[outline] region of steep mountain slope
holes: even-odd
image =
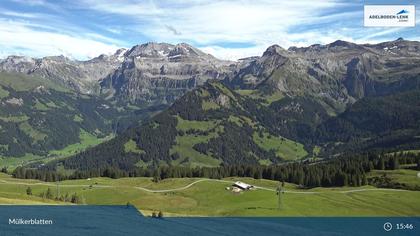
[[[149,43],[135,46],[129,50],[120,50],[112,55],[103,55],[85,62],[72,61],[62,57],[50,57],[39,59],[12,57],[0,61],[0,70],[13,71],[26,81],[41,83],[21,91],[7,83],[1,84],[0,91],[2,106],[2,129],[11,135],[1,139],[1,155],[23,155],[27,153],[47,155],[53,150],[62,148],[81,139],[79,130],[101,137],[112,131],[121,131],[132,125],[131,129],[119,137],[105,144],[64,161],[65,168],[73,169],[115,165],[126,170],[136,166],[169,165],[216,166],[220,164],[256,163],[267,164],[290,160],[297,160],[311,155],[314,150],[327,157],[345,152],[400,147],[415,147],[417,132],[415,120],[418,116],[414,109],[418,107],[411,99],[416,99],[415,91],[420,90],[420,42],[399,40],[372,45],[359,45],[343,41],[301,48],[292,47],[286,50],[276,45],[269,47],[262,56],[243,59],[236,63],[219,60],[186,44]],[[171,107],[155,117],[148,123],[138,126],[147,117],[168,107],[173,103]],[[388,116],[387,109],[391,112],[412,118],[408,121],[400,115]],[[381,119],[377,128],[371,128],[376,119]],[[60,135],[69,132],[73,130],[68,140]],[[61,89],[44,89],[49,84]],[[15,78],[12,83],[26,84]],[[60,118],[60,123],[51,121]],[[61,122],[69,122],[68,127]]]
[[[297,160],[307,155],[303,145],[292,141],[271,132],[257,120],[255,116],[247,110],[245,106],[259,106],[255,102],[237,94],[218,82],[210,82],[186,94],[178,100],[167,110],[155,116],[147,123],[135,128],[130,129],[125,133],[110,141],[88,150],[73,157],[60,161],[67,169],[105,168],[109,166],[115,166],[122,169],[129,170],[139,166],[162,165],[210,166],[217,166],[222,163],[229,164],[265,164],[276,163],[286,160]],[[50,163],[50,167],[55,167],[57,163]]]
[[[347,105],[367,96],[380,96],[408,90],[420,86],[419,78],[420,72],[420,42],[399,40],[373,45],[359,45],[342,41],[338,41],[325,45],[314,45],[302,48],[292,47],[286,50],[276,45],[269,47],[260,58],[246,61],[233,77],[226,79],[226,83],[237,89],[258,89],[267,94],[273,94],[278,93],[295,97],[306,96],[313,97],[322,102],[325,108],[339,113],[343,111]]]
[[[321,144],[326,144],[325,153],[358,152],[369,150],[391,150],[395,151],[416,149],[420,148],[420,89],[407,92],[393,94],[388,96],[368,98],[361,99],[350,107],[343,113],[326,121],[318,128],[314,137],[314,141]]]
[[[112,55],[103,55],[87,61],[75,61],[62,57],[47,57],[39,59],[12,56],[0,61],[0,71],[16,72],[39,76],[59,83],[67,87],[83,93],[100,95],[123,104],[129,101],[134,104],[153,105],[170,104],[182,94],[209,79],[220,79],[234,89],[258,89],[263,96],[279,95],[295,97],[308,96],[319,100],[330,113],[339,113],[345,110],[346,106],[366,96],[380,96],[411,89],[419,86],[418,77],[420,70],[417,66],[420,62],[420,42],[399,39],[398,40],[371,45],[367,44],[360,45],[339,40],[326,45],[315,45],[300,48],[292,47],[286,50],[276,45],[269,47],[262,56],[243,59],[236,62],[219,60],[187,44],[148,43],[134,46],[129,50],[121,49]]]
[[[233,62],[219,60],[187,44],[180,44],[174,45],[163,43],[149,43],[135,46],[124,54],[125,60],[119,68],[101,81],[101,94],[111,97],[116,97],[122,100],[134,102],[167,103],[171,103],[188,90],[202,84],[209,79],[222,79],[228,75],[232,69],[230,65],[235,66]]]
[[[174,45],[163,43],[147,43],[134,46],[130,50],[120,49],[111,55],[101,55],[88,61],[75,61],[62,56],[46,57],[37,59],[20,56],[10,56],[0,62],[0,71],[25,74],[38,76],[59,83],[68,88],[84,94],[95,94],[123,103],[130,102],[136,104],[149,104],[153,105],[172,102],[186,91],[191,89],[209,79],[222,79],[230,73],[235,63],[218,59],[195,48],[185,43]]]
[[[319,101],[307,98],[284,97],[267,105],[265,100],[241,95],[218,82],[211,81],[184,95],[169,108],[141,126],[132,128],[123,134],[105,143],[69,158],[48,164],[46,168],[54,168],[61,164],[65,169],[78,170],[104,170],[109,167],[132,171],[138,167],[174,165],[178,166],[207,166],[253,164],[272,164],[315,156],[327,158],[349,152],[354,153],[375,150],[393,151],[402,148],[420,148],[418,138],[420,134],[419,123],[420,117],[418,104],[420,93],[418,89],[388,96],[363,98],[355,103],[339,116],[330,117]]]
[[[74,61],[62,56],[45,57],[43,58],[37,59],[20,56],[10,56],[0,62],[0,70],[13,73],[21,73],[36,76],[47,79],[53,82],[61,84],[63,86],[85,94],[96,94],[99,87],[98,81],[106,76],[119,66],[123,59],[122,56],[126,49],[120,49],[113,55],[108,56],[103,55],[87,61]]]
[[[248,58],[234,62],[219,60],[187,44],[148,43],[134,46],[129,50],[121,49],[112,55],[102,55],[89,61],[75,61],[62,57],[47,57],[39,59],[12,56],[0,61],[0,70],[35,75],[54,81],[79,92],[98,95],[121,104],[130,103],[143,106],[170,104],[181,95],[210,79],[224,80],[226,84],[235,89],[255,89],[259,91],[260,96],[273,98],[287,95],[291,97],[311,97],[319,101],[330,114],[336,114],[345,110],[346,106],[366,96],[380,96],[408,90],[419,85],[420,42],[399,40],[370,45],[360,45],[339,40],[326,45],[315,45],[300,48],[292,47],[286,50],[276,45],[269,47],[261,57]]]
[[[56,83],[38,77],[19,74],[13,74],[0,72],[0,157],[20,157],[29,154],[47,157],[54,150],[60,150],[71,144],[81,143],[81,137],[89,137],[93,139],[102,138],[115,132],[116,126],[125,119],[140,119],[141,115],[132,114],[132,110],[125,107],[116,107],[107,101],[93,96],[78,94]]]
[[[23,157],[34,155],[44,158],[56,151],[81,142],[84,137],[101,138],[111,133],[118,133],[133,125],[137,125],[149,116],[166,108],[174,99],[190,89],[210,78],[222,77],[223,72],[218,68],[228,68],[229,62],[221,61],[186,44],[171,45],[167,44],[150,43],[136,46],[129,50],[121,49],[111,55],[102,55],[87,61],[74,61],[61,56],[36,59],[20,56],[10,56],[0,62],[0,99],[1,130],[4,135],[0,139],[0,157]]]

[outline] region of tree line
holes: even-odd
[[[65,195],[56,195],[55,197],[50,188],[49,188],[44,192],[42,192],[38,195],[40,198],[53,200],[57,201],[70,202],[76,204],[77,204],[81,201],[80,200],[79,196],[75,193],[74,193],[71,195],[70,196],[67,192]],[[26,193],[28,196],[32,196],[33,194],[32,189],[29,185],[26,190]]]
[[[257,179],[266,179],[279,181],[283,181],[296,184],[306,188],[321,187],[346,186],[359,186],[368,184],[367,173],[373,170],[392,170],[400,168],[401,165],[412,164],[417,164],[417,168],[420,169],[420,154],[404,153],[398,153],[391,155],[367,153],[358,155],[346,156],[322,161],[315,163],[304,161],[297,163],[288,163],[268,166],[256,165],[222,165],[218,167],[193,167],[167,166],[144,168],[137,168],[129,171],[110,166],[105,168],[100,168],[83,171],[78,170],[69,175],[46,169],[33,169],[22,167],[16,168],[12,174],[15,178],[32,179],[37,179],[49,182],[58,181],[69,179],[82,179],[94,177],[108,177],[112,178],[131,177],[152,177],[155,182],[168,178],[207,178],[218,179],[228,177],[249,177]]]

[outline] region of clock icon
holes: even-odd
[[[392,224],[388,222],[383,225],[384,230],[388,232],[392,230]]]

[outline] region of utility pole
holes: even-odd
[[[282,196],[284,193],[284,187],[285,183],[284,182],[280,183],[279,181],[278,186],[276,190],[276,193],[278,197],[278,210],[280,210],[282,206]]]
[[[57,180],[56,183],[56,197],[59,198],[59,180]]]
[[[56,189],[56,198],[59,199],[60,198],[59,183],[60,179],[58,178],[60,178],[59,174],[57,174]]]

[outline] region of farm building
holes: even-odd
[[[231,186],[238,188],[242,190],[249,190],[253,188],[254,188],[254,186],[238,181],[232,184],[234,185]]]

